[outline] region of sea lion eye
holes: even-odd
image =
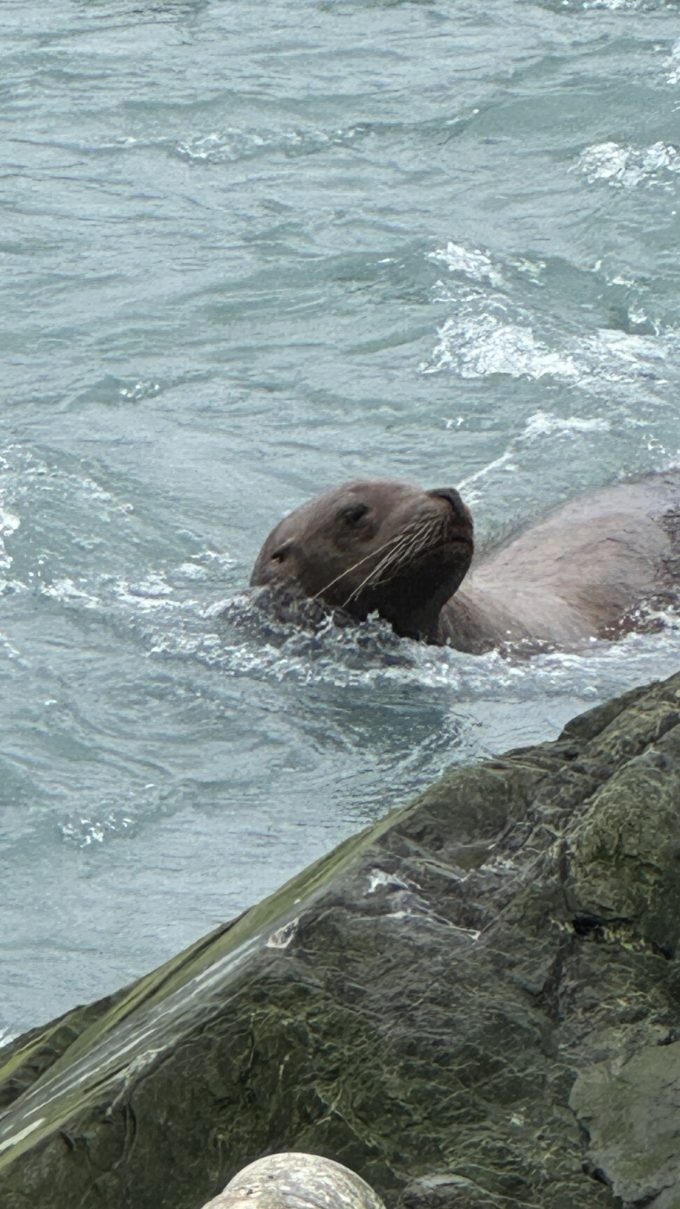
[[[354,525],[365,516],[368,511],[367,505],[359,503],[347,507],[342,510],[341,515],[342,519],[349,525]]]
[[[277,548],[271,555],[271,561],[278,563],[284,562],[290,551],[291,547],[290,542]]]

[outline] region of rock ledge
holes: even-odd
[[[663,683],[636,690],[571,722],[559,740],[451,772],[410,805],[348,841],[265,901],[125,990],[30,1033],[0,1052],[0,1205],[11,1209],[197,1209],[245,1164],[270,1151],[299,1150],[327,1156],[356,1170],[388,1204],[413,1209],[680,1209],[680,674]]]

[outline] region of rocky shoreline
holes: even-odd
[[[558,740],[450,772],[413,802],[347,842],[257,906],[117,994],[68,1014],[0,1050],[0,1204],[7,1209],[199,1209],[243,1165],[271,1151],[311,1151],[348,1165],[391,1206],[419,1209],[612,1209],[680,1208],[680,674],[602,705],[570,723]]]

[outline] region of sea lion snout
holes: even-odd
[[[472,515],[470,511],[463,501],[459,493],[455,488],[449,487],[443,487],[429,490],[427,494],[432,497],[445,499],[450,505],[456,517],[465,522],[472,528]]]

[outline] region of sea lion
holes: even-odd
[[[565,505],[479,562],[459,589],[471,566],[474,548],[472,515],[455,488],[422,489],[394,479],[352,481],[310,500],[284,518],[269,535],[255,563],[250,584],[292,589],[360,621],[375,611],[390,623],[398,635],[476,653],[509,645],[576,648],[592,637],[615,637],[634,625],[633,616],[643,603],[676,595],[680,587],[680,468],[632,482],[590,492]]]

